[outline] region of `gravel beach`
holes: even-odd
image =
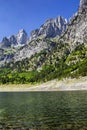
[[[19,84],[15,85],[15,84],[4,85],[0,85],[0,92],[19,92],[34,91],[70,91],[83,90],[87,90],[87,77],[81,77],[78,79],[71,79],[71,78],[60,80],[60,81],[56,79],[54,80],[49,81],[45,83],[35,85],[23,84]]]

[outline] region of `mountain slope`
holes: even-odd
[[[4,49],[12,47],[21,46],[26,44],[28,39],[28,36],[24,29],[23,29],[19,31],[17,35],[13,35],[10,37],[9,38],[5,37],[3,39],[1,43],[0,44],[0,48],[6,48]]]
[[[27,46],[24,47],[18,52],[14,55],[14,60],[17,61],[19,60],[20,61],[25,58],[30,58],[30,56],[36,54],[34,53],[39,53],[41,51],[46,49],[46,50],[48,49],[49,50],[51,46],[50,47],[49,41],[50,43],[50,39],[48,40],[46,39],[51,38],[52,38],[56,36],[60,36],[66,29],[67,23],[65,19],[59,16],[60,17],[58,17],[54,19],[50,19],[45,22],[40,28],[41,29],[37,29],[31,32],[30,38],[29,38],[30,40]]]
[[[54,19],[50,19],[45,22],[40,28],[39,30],[38,28],[38,33],[37,35],[37,31],[32,31],[35,33],[31,33],[31,35],[29,39],[27,33],[23,29],[19,31],[17,35],[13,35],[9,38],[4,37],[0,45],[0,48],[3,48],[4,50],[3,54],[1,55],[0,56],[0,66],[4,65],[6,63],[13,61],[15,62],[19,60],[20,61],[25,58],[29,58],[36,53],[38,53],[43,50],[47,49],[49,50],[51,46],[49,44],[50,40],[49,38],[49,42],[47,41],[46,43],[45,37],[47,40],[47,37],[51,37],[51,38],[56,36],[57,34],[58,38],[61,34],[61,33],[65,31],[67,24],[66,20],[63,18],[59,16],[60,17],[58,17]],[[4,53],[7,52],[9,53]]]
[[[48,38],[52,37],[50,38],[57,36],[59,36],[66,30],[67,24],[66,18],[65,20],[64,18],[60,16],[54,19],[48,19],[43,25],[42,24],[40,28],[32,31],[30,37],[30,41],[35,39],[39,37],[40,36],[46,37],[47,38]]]
[[[86,9],[87,5],[87,4],[85,0],[81,1],[80,0],[80,4],[79,9],[77,13],[71,20],[67,28],[67,29],[60,39],[56,38],[58,37],[53,38],[49,38],[52,43],[52,40],[55,44],[55,47],[51,50],[53,51],[49,53],[49,52],[48,50],[49,57],[48,55],[44,62],[43,63],[43,59],[42,62],[43,64],[47,63],[56,64],[57,60],[67,56],[78,47],[79,47],[81,43],[83,45],[84,42],[84,47],[86,47],[87,43],[86,38],[87,40],[87,7]],[[35,56],[36,51],[38,53],[43,50],[44,51],[46,50],[42,47],[44,44],[46,48],[45,42],[43,45],[43,40],[45,39],[47,43],[47,48],[49,48],[48,43],[46,39],[49,39],[47,38],[42,38],[40,39],[36,38],[37,39],[33,40],[34,41],[28,44],[31,44],[33,47],[34,48],[30,50],[27,46],[27,49],[23,48],[20,52],[20,54],[18,51],[18,56],[19,57],[14,58],[19,60],[22,59],[26,58],[30,58],[31,54],[32,55],[34,56],[32,57],[37,57]],[[34,47],[33,44],[36,44],[35,41],[37,41],[37,44],[38,45],[42,45],[39,47],[39,51],[35,50],[36,45]],[[38,63],[39,65],[38,58],[36,58],[38,59],[34,58],[37,59],[32,62],[32,67],[33,65],[33,64]],[[56,20],[52,20],[52,21],[52,25],[54,23],[53,21],[55,21]],[[35,51],[33,52],[35,52],[35,53],[30,54],[32,53],[31,52]],[[19,59],[17,58],[20,57],[22,58]],[[25,57],[23,58],[22,57],[25,55]],[[48,61],[51,59],[51,62]],[[40,57],[39,55],[39,59],[41,59]],[[41,67],[42,63],[41,65],[38,67]],[[49,21],[46,22],[49,23]],[[38,34],[37,36],[39,37]],[[36,68],[38,68],[37,66]],[[43,34],[44,36],[44,33]]]
[[[63,33],[62,34],[60,38],[58,34],[56,37],[55,37],[49,33],[49,37],[44,31],[41,32],[43,32],[40,36],[38,33],[38,29],[33,35],[30,42],[29,40],[29,43],[22,47],[17,51],[15,52],[13,57],[10,61],[10,62],[6,64],[3,68],[0,69],[1,75],[0,83],[29,83],[42,82],[50,80],[57,78],[60,79],[68,77],[72,77],[73,78],[81,76],[86,76],[87,74],[87,4],[86,0],[81,0],[80,3],[79,9],[77,13],[71,20],[68,26],[66,31]],[[48,21],[44,24],[47,24],[47,27],[49,27],[47,23],[51,23]],[[52,27],[54,24],[53,19],[52,21]],[[3,50],[1,50],[1,55],[3,52]],[[43,25],[43,30],[45,25]],[[50,29],[46,28],[48,32],[48,30]],[[52,30],[52,34],[55,34],[53,32]],[[45,38],[44,36],[45,34]],[[5,77],[4,75],[5,73]]]
[[[71,20],[68,26],[67,30],[62,37],[66,40],[71,42],[73,45],[77,42],[87,44],[87,0],[80,0],[80,4],[79,9],[77,13],[75,15]]]

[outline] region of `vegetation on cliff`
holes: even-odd
[[[13,84],[24,83],[28,83],[45,82],[56,78],[58,79],[67,78],[65,77],[77,78],[81,76],[87,76],[87,47],[83,44],[76,46],[74,50],[70,52],[69,44],[65,43],[65,44],[61,42],[59,45],[57,44],[52,52],[48,51],[49,50],[41,51],[41,52],[36,54],[29,59],[27,58],[21,61],[18,61],[14,63],[12,62],[6,65],[5,67],[1,68],[0,69],[0,83],[3,84],[7,84],[11,83]]]

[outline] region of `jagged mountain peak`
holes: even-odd
[[[42,35],[43,36],[48,38],[58,36],[56,35],[60,36],[62,33],[63,32],[66,30],[67,23],[66,19],[62,18],[64,17],[59,16],[58,17],[53,19],[54,18],[51,18],[47,20],[46,21],[45,23],[40,26],[40,28],[32,31],[30,36],[30,40],[33,40],[37,38],[37,37]]]
[[[63,16],[59,16],[53,19],[54,18],[51,18],[46,20],[46,21],[42,26],[49,24],[56,24],[56,26],[59,26],[59,24],[67,24],[67,20],[62,17]]]
[[[24,29],[20,29],[18,32],[18,34],[21,33],[27,34],[27,33]]]
[[[59,22],[64,22],[66,24],[67,23],[67,19],[63,18],[65,17],[59,16],[56,18],[54,19],[57,20]]]
[[[5,36],[2,40],[1,47],[10,47],[10,43],[8,38],[6,37]]]
[[[16,46],[17,44],[17,40],[15,36],[13,35],[9,38],[9,42],[10,42],[12,46]]]
[[[63,39],[72,43],[73,43],[72,46],[75,47],[76,43],[79,43],[77,42],[87,44],[87,0],[80,0],[80,3],[78,11],[72,18],[69,23],[69,25],[67,29],[62,37]]]
[[[20,46],[20,44],[25,44],[27,42],[28,38],[28,36],[25,30],[23,29],[21,29],[16,36],[17,42]]]
[[[4,47],[5,48],[13,46],[15,47],[18,46],[22,46],[26,44],[28,39],[28,36],[25,30],[24,29],[20,29],[22,30],[18,30],[20,31],[16,34],[18,35],[13,35],[8,38],[6,37],[4,37],[1,43],[0,47],[3,48]]]
[[[81,43],[86,42],[87,44],[87,9],[86,11],[87,4],[87,0],[80,0],[80,3],[79,10],[73,17],[70,21],[68,27],[67,24],[67,20],[60,16],[57,16],[59,17],[53,19],[53,18],[46,20],[46,22],[40,26],[40,28],[35,30],[31,32],[30,39],[31,41],[25,46],[20,49],[16,52],[15,52],[12,60],[10,57],[10,60],[16,61],[20,61],[24,59],[29,58],[37,53],[41,53],[40,52],[45,50],[50,51],[53,46],[58,46],[59,48],[63,46],[61,46],[61,40],[60,42],[58,37],[55,36],[61,36],[61,34],[64,33],[62,37],[63,44],[62,45],[66,43],[68,44],[68,51],[65,53],[70,53],[71,50],[74,50],[76,44],[73,43],[79,42]],[[12,36],[8,39],[7,38],[3,39],[3,42],[7,45],[12,44],[10,45],[17,43],[17,45],[24,45],[28,39],[27,39],[28,37],[26,31],[23,29],[21,29],[17,34]],[[59,51],[57,54],[61,51],[60,50],[60,49],[56,51]],[[60,57],[62,57],[61,54],[62,53],[60,53]],[[58,39],[56,39],[52,38],[54,37]],[[59,44],[54,44],[57,43]],[[67,31],[66,29],[67,27]],[[67,41],[69,42],[66,42]]]

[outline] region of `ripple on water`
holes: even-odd
[[[26,92],[22,93],[0,93],[0,129],[5,130],[86,130],[87,128],[87,92],[82,91],[79,92],[38,92],[30,93]]]

